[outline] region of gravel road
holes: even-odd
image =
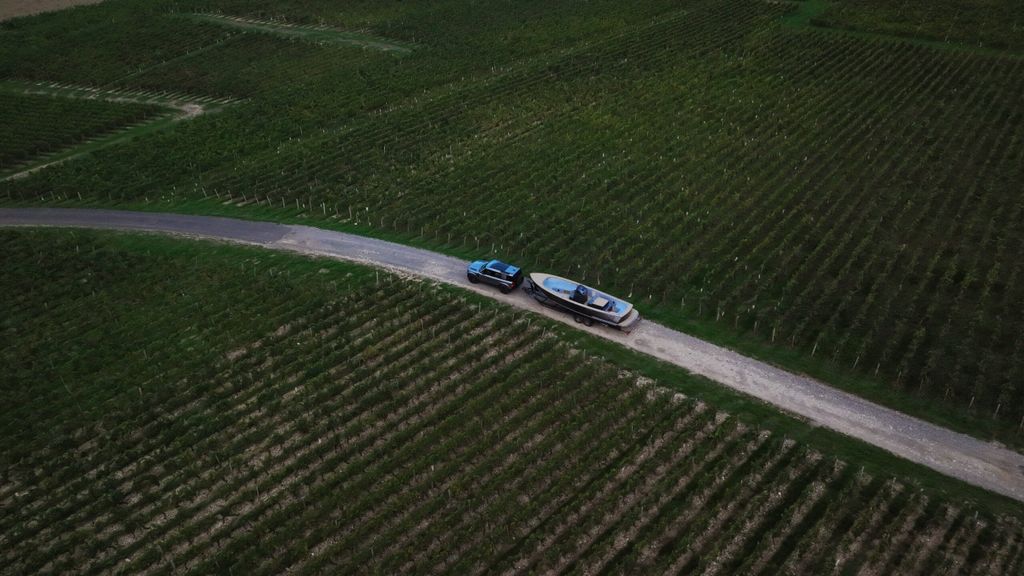
[[[570,321],[572,317],[538,305],[520,290],[506,296],[491,288],[467,283],[465,273],[466,262],[436,253],[371,238],[308,227],[210,217],[121,211],[35,208],[31,209],[0,209],[0,227],[23,226],[46,226],[145,231],[221,240],[363,263],[459,286],[505,303],[543,315],[668,362],[766,402],[814,424],[826,427],[882,448],[896,455],[983,488],[1024,502],[1024,455],[914,418],[835,389],[807,377],[796,375],[646,320],[628,335],[600,326],[588,328]]]

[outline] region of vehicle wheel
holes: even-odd
[[[509,286],[502,286],[498,289],[500,289],[501,293],[506,294],[510,293],[512,291],[513,287]]]
[[[479,282],[479,278],[476,276],[471,274],[467,274],[467,279],[468,277],[469,282],[475,284]]]

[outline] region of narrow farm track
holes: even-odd
[[[890,410],[803,376],[796,375],[646,320],[630,335],[599,328],[580,328],[595,335],[673,364],[771,404],[787,412],[871,444],[965,482],[1024,502],[1024,455]],[[151,232],[190,236],[260,246],[265,248],[352,261],[394,270],[471,290],[499,301],[568,323],[568,317],[538,306],[524,292],[503,295],[494,290],[470,285],[465,280],[465,262],[458,259],[381,240],[309,227],[200,216],[103,210],[33,208],[29,209],[0,209],[0,227],[70,227]]]

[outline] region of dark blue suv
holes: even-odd
[[[470,263],[467,270],[467,278],[472,283],[482,282],[496,286],[504,293],[509,293],[523,282],[523,275],[520,268],[497,260],[485,261],[481,260]]]

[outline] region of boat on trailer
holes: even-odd
[[[640,320],[640,315],[630,303],[574,281],[550,274],[531,272],[523,288],[540,303],[555,308],[571,313],[576,321],[589,326],[596,322],[630,332]]]

